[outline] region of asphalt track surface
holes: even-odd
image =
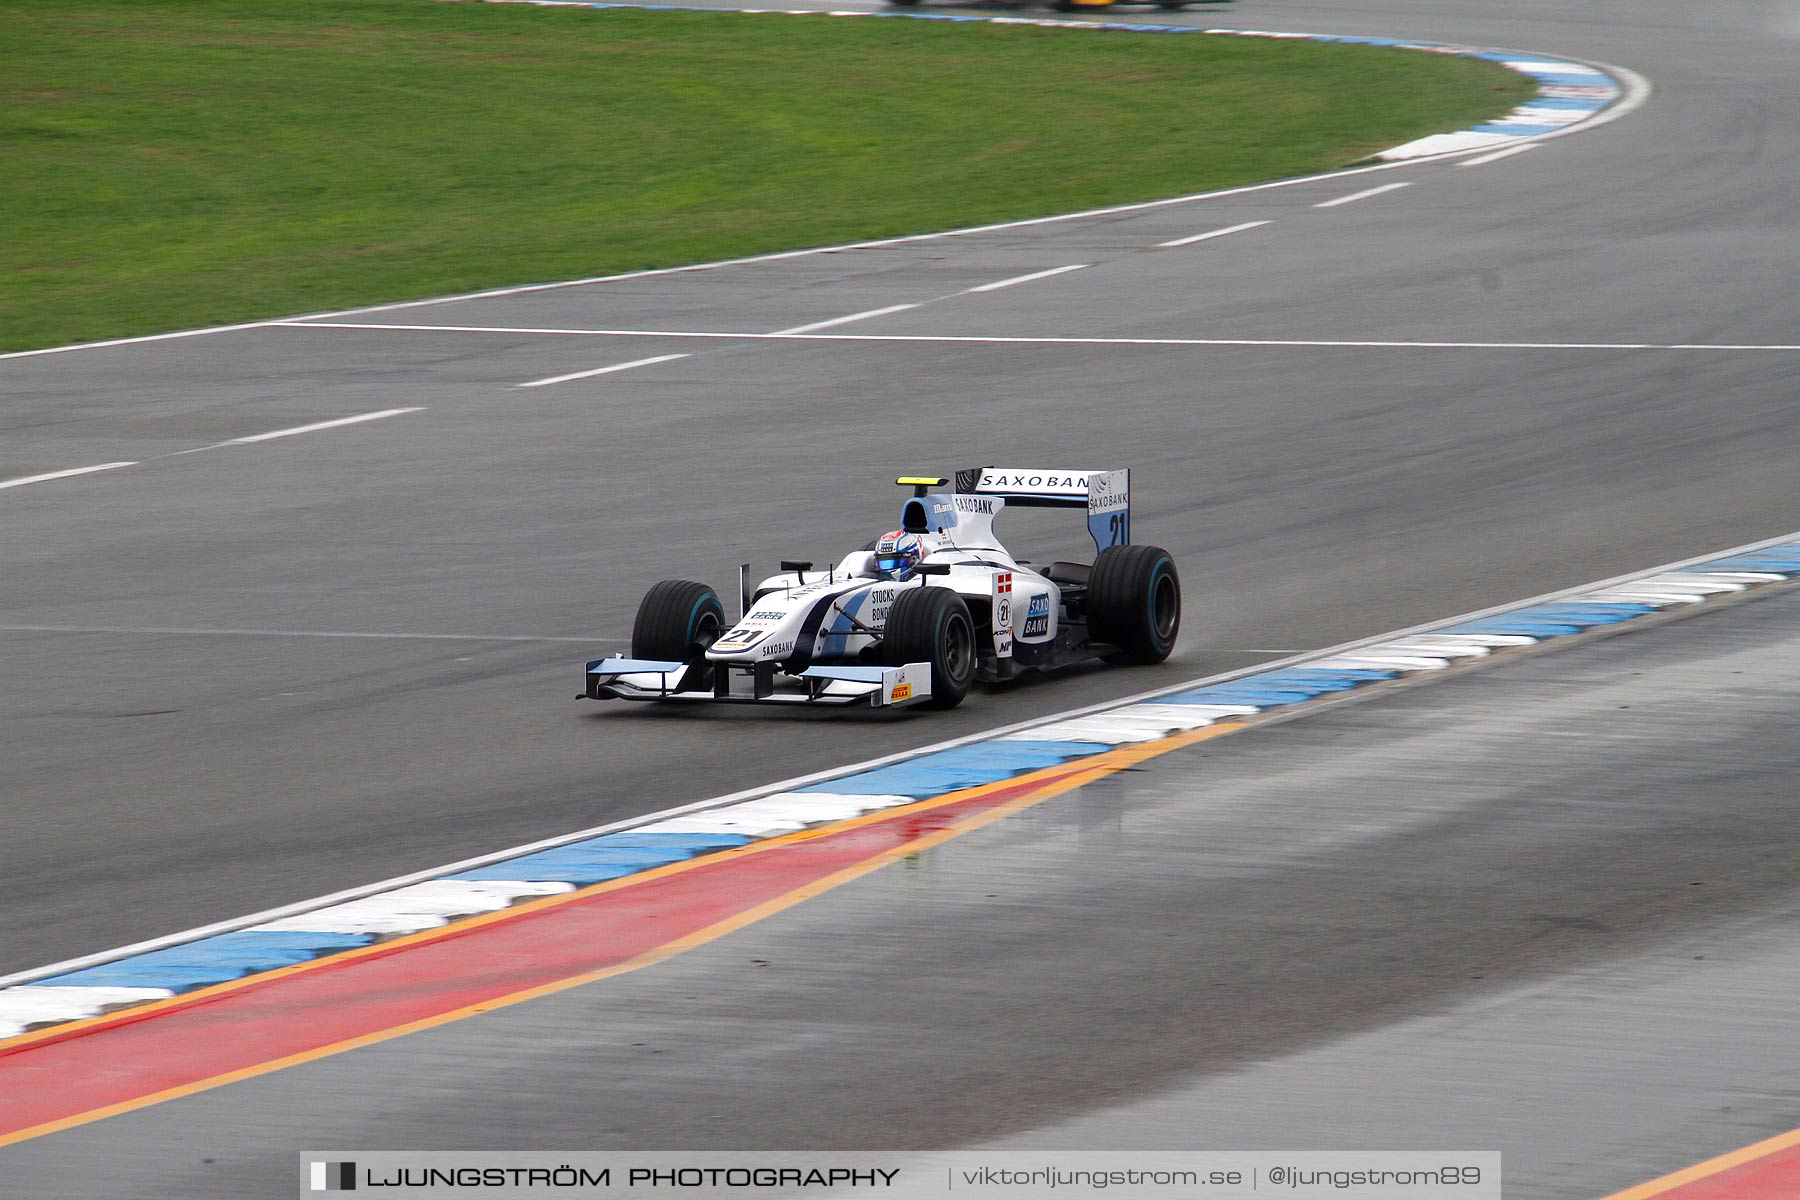
[[[1007,818],[654,967],[1,1149],[0,1166],[20,1196],[142,1198],[282,1195],[304,1151],[526,1149],[1414,1149],[1502,1151],[1509,1197],[1591,1199],[1793,1126],[1800,1039],[1790,1009],[1800,970],[1800,811],[1792,804],[1800,718],[1800,587],[1762,599],[1356,701],[1177,751]]]
[[[0,970],[23,968],[589,825],[1204,673],[1796,528],[1791,352],[1381,349],[759,341],[270,328],[0,362],[0,480],[119,460],[144,465],[7,490],[0,603],[9,836],[0,852]],[[1427,166],[1088,221],[382,313],[351,320],[491,326],[768,332],[902,303],[933,302],[824,333],[1774,344],[1795,342],[1793,39],[1773,35],[1768,6],[1648,6],[1621,24],[1607,5],[1512,5],[1504,19],[1425,2],[1345,12],[1270,2],[1232,19],[1265,27],[1410,35],[1554,51],[1628,64],[1654,78],[1657,98],[1630,118],[1484,167]],[[702,577],[727,587],[735,562],[834,556],[894,523],[893,472],[1000,461],[1135,467],[1139,536],[1166,544],[1183,564],[1189,612],[1178,662],[1163,671],[1094,672],[981,698],[950,717],[814,721],[588,708],[573,702],[583,657],[623,645],[638,596],[659,577]],[[159,460],[155,456],[339,417],[417,405],[423,413]],[[517,391],[514,384],[671,353],[692,357],[566,384]],[[1088,269],[972,296],[958,290],[1076,262]],[[1175,250],[1157,243],[1255,219],[1274,224]],[[1316,203],[1396,180],[1411,187],[1327,210]]]
[[[1420,37],[1571,55],[1630,66],[1655,82],[1653,101],[1626,119],[1484,166],[1427,165],[1092,220],[347,317],[369,324],[759,334],[909,303],[920,307],[820,330],[830,341],[280,327],[0,361],[0,481],[123,460],[139,465],[5,490],[0,528],[4,839],[0,846],[0,970],[20,969],[642,812],[1799,528],[1791,350],[1591,349],[1595,344],[1794,344],[1797,18],[1780,4],[1634,5],[1526,3],[1479,10],[1438,0],[1341,7],[1271,2],[1189,15],[1198,24]],[[638,594],[664,576],[728,581],[735,562],[834,556],[894,523],[893,472],[997,463],[1134,467],[1138,536],[1169,546],[1183,566],[1189,613],[1178,661],[1161,671],[1087,672],[978,697],[954,715],[806,720],[583,707],[574,700],[582,658],[623,645]],[[1324,972],[1292,979],[1295,1005],[1332,1003],[1340,1029],[1386,1020],[1395,997]],[[1161,1081],[1148,1071],[1113,1082],[1078,1074],[1008,1119],[1011,1130]],[[1570,348],[1126,345],[1008,338],[1562,343]],[[1305,879],[1233,902],[1250,924],[1337,901],[1327,884]],[[1231,1016],[1228,1043],[1269,1053],[1324,1035],[1320,1023]],[[531,1142],[545,1106],[519,1101],[514,1118],[467,1116],[495,1145]],[[342,417],[420,405],[423,411],[264,442],[182,451]],[[904,1104],[887,1144],[929,1144],[950,1134]],[[1606,900],[1606,880],[1557,877],[1567,912]],[[689,357],[535,389],[515,385],[670,354]],[[1516,862],[1535,863],[1559,833],[1524,824]],[[870,937],[897,958],[914,954],[911,923]],[[1181,248],[1159,243],[1254,220],[1271,224]],[[1077,263],[1084,269],[977,294],[964,289]],[[993,342],[853,341],[870,335],[993,336]],[[1177,1047],[1169,1066],[1203,1070],[1231,1060]],[[1410,186],[1328,209],[1314,205],[1390,181]],[[1395,908],[1396,937],[1426,937],[1426,917]],[[873,1128],[847,1123],[807,1141],[848,1145]],[[115,1122],[45,1142],[93,1146]],[[1681,841],[1674,824],[1647,833],[1647,853]]]

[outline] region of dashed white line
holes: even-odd
[[[1487,154],[1472,158],[1466,159],[1455,165],[1462,167],[1481,165],[1510,157],[1536,148],[1537,143],[1526,143],[1507,147]]]
[[[406,407],[368,413],[231,439],[218,445],[251,444],[333,428],[377,420],[424,410],[422,407]]]
[[[121,461],[16,478],[10,480],[0,481],[0,489],[13,488],[43,482],[107,471],[137,465],[137,461]]]
[[[1404,181],[1379,186],[1354,193],[1316,204],[1312,207],[1319,208],[1329,208],[1350,203],[1384,193],[1411,186],[1410,182]]]
[[[562,375],[514,385],[518,388],[535,388],[603,375],[690,357],[686,352],[645,358],[589,370]]]
[[[420,411],[423,407],[407,407],[369,413],[252,435],[160,456],[164,459],[234,445],[255,443]],[[0,490],[140,465],[138,460],[114,462],[0,481]]]
[[[1157,245],[1162,248],[1180,247],[1263,226],[1273,222],[1265,220],[1248,222],[1164,242]]]
[[[1071,272],[1087,268],[1088,264],[1074,264],[1032,273],[977,286],[965,290],[969,293],[989,292]]]
[[[774,336],[801,334],[892,314],[918,307],[917,303],[904,303],[825,320],[783,330],[777,331]]]

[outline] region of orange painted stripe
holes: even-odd
[[[1739,1200],[1789,1200],[1800,1195],[1800,1129],[1795,1129],[1616,1193],[1604,1200],[1650,1200],[1661,1196],[1676,1200],[1712,1200],[1735,1196]]]

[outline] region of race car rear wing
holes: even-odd
[[[1003,468],[989,466],[957,470],[955,484],[958,493],[1001,497],[1010,505],[1025,507],[1086,507],[1089,531],[1098,550],[1130,543],[1130,469],[1107,471]]]

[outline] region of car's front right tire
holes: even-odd
[[[977,651],[973,620],[966,603],[956,592],[929,586],[902,590],[891,606],[882,644],[882,658],[889,666],[928,661],[931,668],[931,696],[926,706],[947,710],[961,703],[974,681]]]

